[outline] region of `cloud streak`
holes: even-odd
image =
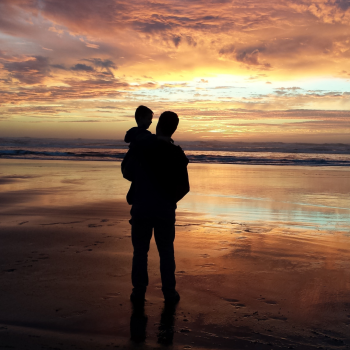
[[[126,113],[133,114],[133,109],[140,104],[151,104],[152,108],[177,109],[182,112],[188,130],[192,130],[191,121],[200,130],[210,131],[218,120],[225,124],[227,118],[235,118],[240,114],[255,120],[256,126],[263,132],[272,127],[283,131],[297,128],[301,134],[313,126],[326,131],[324,126],[344,133],[344,121],[350,117],[342,112],[350,108],[349,96],[350,64],[350,42],[347,34],[350,28],[350,6],[347,0],[287,0],[268,2],[260,0],[242,1],[213,0],[203,1],[165,0],[152,1],[116,0],[1,0],[0,5],[0,111],[4,115],[16,118],[37,116],[60,117],[70,114],[78,120],[101,120],[106,111],[96,106],[119,106],[114,115],[125,118]],[[285,121],[289,109],[295,111],[294,118],[322,118],[309,121]],[[265,122],[257,123],[259,118],[266,119],[273,118],[268,127]],[[309,115],[309,110],[318,113],[319,117]],[[61,105],[55,112],[52,103]],[[337,118],[331,110],[339,111]]]

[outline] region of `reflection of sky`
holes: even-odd
[[[249,224],[249,222],[279,223],[283,225],[332,230],[337,229],[350,231],[350,169],[346,167],[308,167],[211,164],[189,164],[189,172],[191,191],[178,204],[178,212],[195,213],[202,214],[214,221],[224,221]],[[1,177],[14,180],[1,185],[2,193],[30,193],[25,198],[26,205],[64,205],[76,205],[104,201],[124,200],[130,185],[122,176],[119,162],[88,162],[33,160],[9,160],[1,159],[0,163],[2,172]]]
[[[349,170],[341,170],[321,168],[299,168],[267,166],[243,166],[229,165],[225,166],[190,164],[190,173],[191,191],[179,205],[179,209],[202,213],[213,219],[244,223],[251,221],[278,222],[289,225],[331,230],[335,229],[350,230],[350,197]]]

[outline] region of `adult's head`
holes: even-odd
[[[141,105],[136,109],[135,114],[135,118],[136,122],[139,127],[143,127],[148,128],[152,122],[153,115],[153,111],[149,108],[145,106]]]
[[[156,134],[160,136],[162,136],[171,137],[176,130],[179,122],[179,119],[177,114],[171,111],[165,111],[160,115],[156,129]]]

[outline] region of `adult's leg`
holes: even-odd
[[[162,284],[162,290],[165,297],[174,293],[176,284],[175,275],[175,270],[176,266],[175,263],[174,250],[175,228],[175,224],[174,220],[155,220],[154,227],[154,231],[155,239],[157,246],[160,258],[160,268]]]
[[[131,228],[132,243],[134,248],[133,256],[132,269],[132,275],[133,293],[141,296],[145,294],[148,283],[148,276],[147,267],[148,253],[151,239],[152,235],[152,224],[149,220],[141,219],[131,219],[132,230]]]

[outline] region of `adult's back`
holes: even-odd
[[[157,138],[152,138],[147,141],[136,143],[130,151],[130,156],[134,161],[134,190],[131,194],[130,200],[132,204],[149,200],[153,203],[157,197],[160,201],[172,203],[174,205],[188,193],[189,189],[189,185],[187,169],[188,160],[180,146],[176,146],[171,142]]]

